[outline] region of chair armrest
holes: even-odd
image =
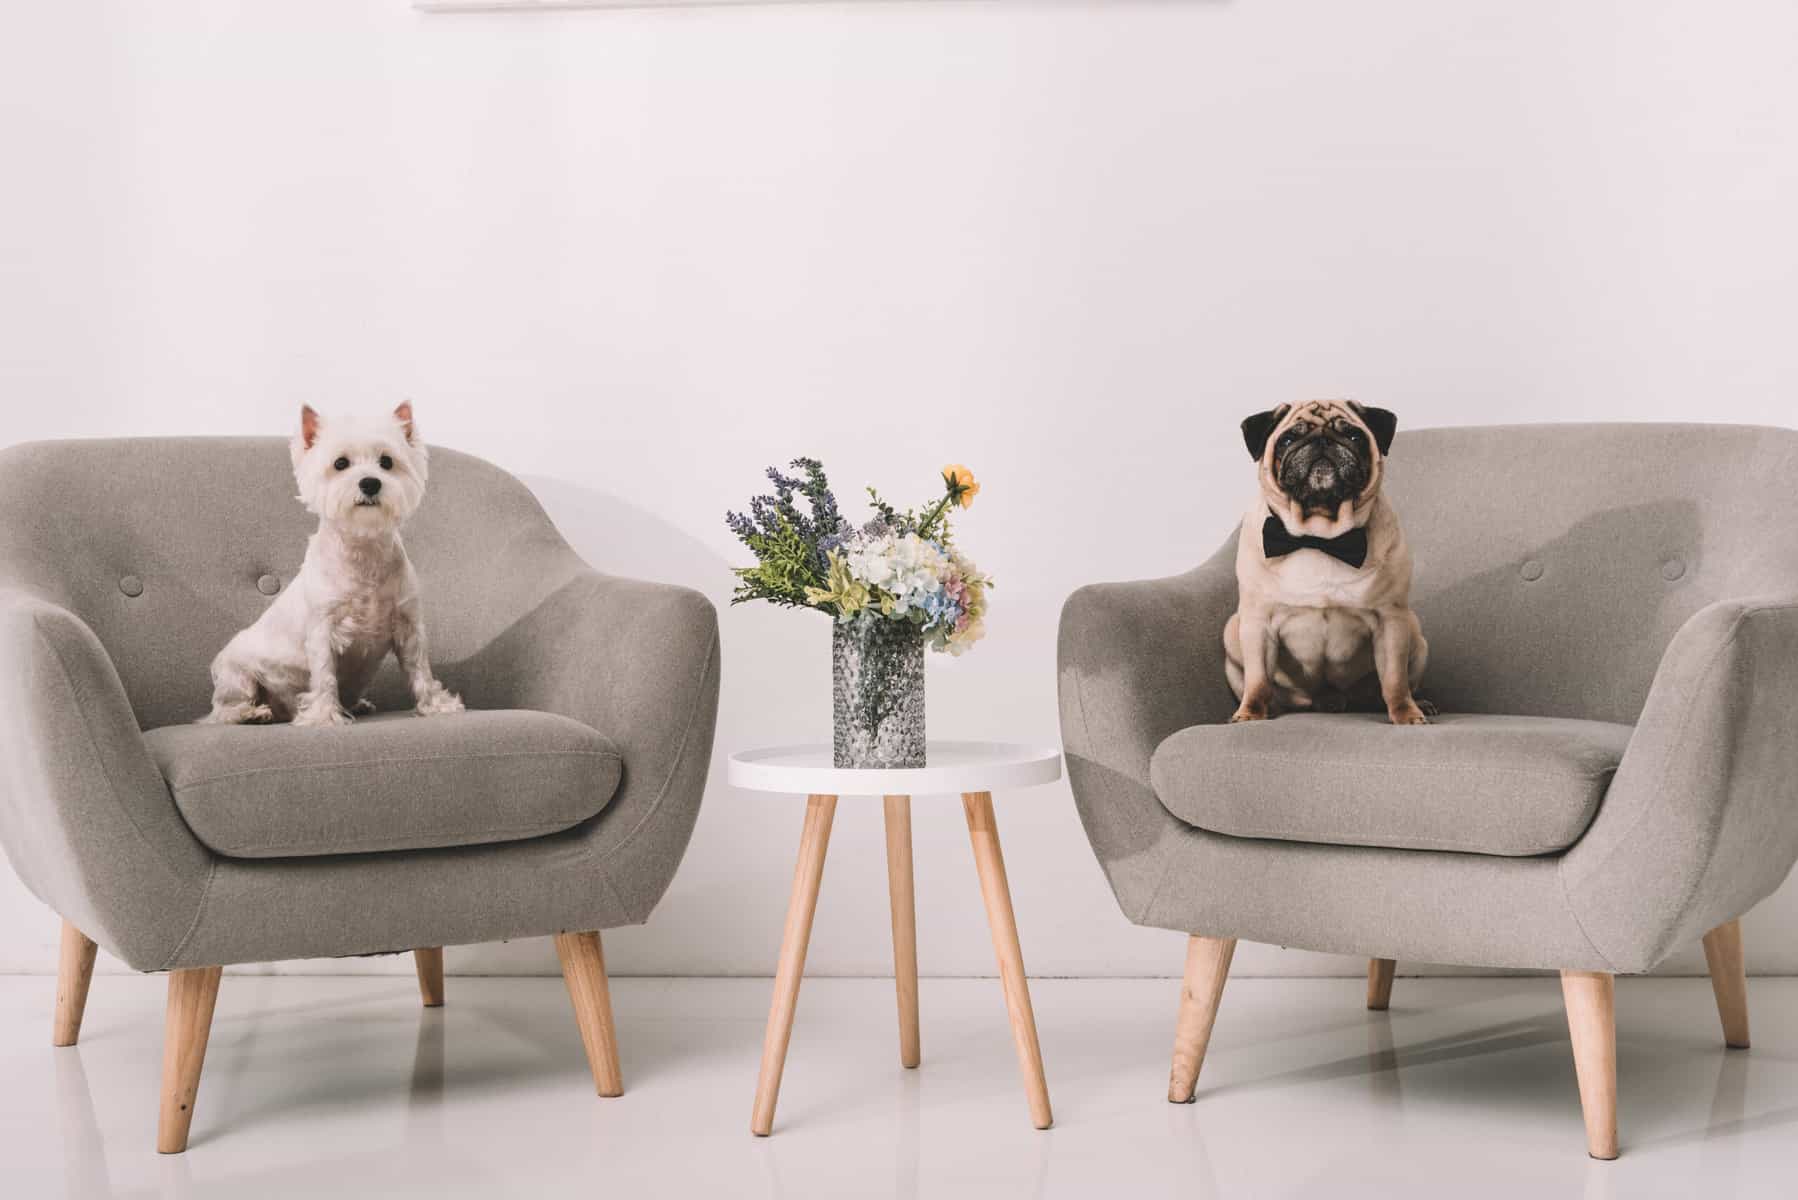
[[[1593,825],[1561,862],[1566,894],[1595,948],[1621,972],[1646,971],[1676,947],[1739,915],[1780,886],[1798,856],[1798,741],[1792,731],[1798,709],[1798,595],[1721,601],[1703,608],[1682,626],[1665,652],[1630,744]]]
[[[173,958],[190,928],[210,876],[213,858],[189,831],[147,749],[117,671],[95,634],[79,617],[32,590],[0,587],[0,839],[19,876],[40,899],[135,969],[156,970]]]
[[[1161,849],[1179,824],[1158,802],[1150,782],[1150,761],[1158,744],[1171,733],[1194,724],[1225,722],[1236,706],[1224,672],[1222,631],[1237,601],[1233,539],[1215,557],[1188,574],[1157,580],[1089,585],[1074,592],[1063,605],[1058,644],[1058,680],[1060,719],[1069,779],[1085,830],[1125,914],[1140,921],[1158,887],[1165,857]]]
[[[614,577],[583,568],[549,595],[455,677],[475,707],[515,707],[556,713],[584,722],[615,742],[622,755],[623,771],[616,796],[586,830],[589,852],[617,858],[611,877],[627,910],[639,921],[645,919],[671,879],[697,816],[710,763],[719,692],[720,658],[716,612],[707,597],[692,589]]]

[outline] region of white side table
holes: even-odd
[[[808,800],[793,888],[786,917],[751,1124],[752,1133],[766,1137],[771,1131],[838,796],[884,796],[891,913],[902,1066],[915,1069],[920,1061],[915,920],[910,807],[912,795],[961,794],[1033,1125],[1044,1130],[1052,1124],[1052,1114],[1018,935],[991,799],[992,789],[1041,785],[1061,777],[1060,752],[1054,748],[978,742],[931,742],[926,767],[913,769],[837,769],[829,745],[792,746],[741,752],[729,757],[729,782],[743,789],[808,795]]]

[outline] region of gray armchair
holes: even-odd
[[[1798,854],[1798,548],[1798,433],[1777,429],[1674,425],[1558,426],[1421,430],[1397,438],[1386,483],[1416,555],[1415,603],[1432,649],[1422,690],[1444,713],[1432,727],[1397,728],[1374,716],[1304,714],[1233,727],[1219,634],[1236,601],[1232,542],[1193,572],[1165,580],[1085,586],[1067,600],[1060,627],[1060,713],[1071,783],[1089,839],[1128,919],[1191,934],[1169,1099],[1191,1100],[1236,939],[1370,957],[1369,1006],[1385,1007],[1395,959],[1561,971],[1591,1155],[1617,1155],[1613,975],[1647,972],[1675,948],[1703,938],[1728,1045],[1748,1045],[1739,916],[1779,886]]]
[[[391,660],[372,693],[381,713],[338,729],[191,725],[207,709],[209,659],[294,576],[313,523],[295,501],[285,445],[275,438],[41,442],[0,451],[0,841],[25,884],[65,920],[54,1042],[76,1041],[97,941],[136,970],[171,972],[159,1150],[184,1150],[222,964],[414,950],[425,1003],[442,1002],[442,946],[553,933],[599,1093],[622,1092],[599,929],[644,922],[673,877],[696,818],[708,770],[720,678],[715,612],[697,592],[596,574],[565,544],[524,485],[487,463],[446,449],[433,451],[431,493],[404,535],[422,580],[434,659],[443,681],[466,697],[470,713],[417,719]]]

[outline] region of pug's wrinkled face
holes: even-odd
[[[1396,430],[1396,416],[1387,410],[1365,407],[1347,400],[1323,400],[1282,407],[1246,418],[1241,425],[1248,450],[1259,462],[1262,491],[1274,512],[1286,518],[1289,526],[1325,536],[1337,535],[1356,524],[1356,518],[1378,492],[1384,459]]]

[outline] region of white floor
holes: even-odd
[[[1705,980],[1622,980],[1618,994],[1623,1159],[1607,1165],[1587,1160],[1557,983],[1551,979],[1399,980],[1390,1015],[1365,1013],[1359,980],[1235,980],[1229,985],[1196,1105],[1172,1107],[1163,1099],[1178,983],[1168,980],[1032,982],[1057,1124],[1044,1134],[1029,1127],[996,980],[924,981],[922,1070],[898,1067],[890,982],[810,979],[804,987],[774,1137],[756,1140],[747,1128],[769,987],[768,980],[617,980],[614,991],[627,1093],[615,1101],[595,1098],[560,980],[450,978],[447,1008],[423,1011],[410,979],[227,977],[220,997],[189,1153],[165,1158],[153,1152],[163,988],[160,978],[97,977],[78,1049],[48,1046],[53,979],[0,977],[0,1197],[45,1197],[679,1196],[766,1197],[1488,1197],[1793,1196],[1798,1173],[1798,980],[1753,980],[1754,1050],[1724,1052]]]

